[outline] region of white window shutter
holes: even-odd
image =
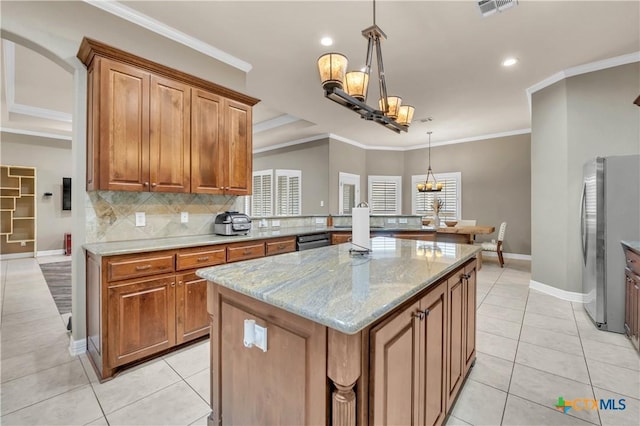
[[[369,176],[369,206],[372,214],[387,215],[401,214],[401,176]]]
[[[276,169],[276,214],[281,216],[300,215],[302,211],[301,188],[301,184],[302,174],[301,170],[282,170]]]
[[[434,216],[433,204],[434,200],[439,199],[443,201],[445,205],[440,210],[439,215],[442,220],[460,220],[462,216],[461,211],[461,172],[453,172],[451,173],[443,173],[434,175],[436,179],[439,183],[443,183],[443,190],[439,192],[419,192],[415,189],[418,183],[424,183],[426,175],[416,175],[412,176],[412,188],[414,188],[414,193],[412,203],[412,213],[418,215],[433,218]]]
[[[272,208],[273,202],[273,189],[272,170],[265,170],[253,172],[253,192],[251,198],[251,216],[258,217],[272,216],[273,212]]]

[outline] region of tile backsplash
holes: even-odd
[[[106,191],[86,192],[87,243],[145,239],[151,238],[208,234],[213,233],[213,225],[216,214],[229,210],[237,210],[241,208],[244,197],[196,194]],[[146,225],[141,227],[135,225],[135,212],[144,212],[146,217]],[[189,212],[189,223],[181,223],[180,218],[181,212]]]

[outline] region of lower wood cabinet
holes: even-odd
[[[175,275],[166,276],[119,284],[108,289],[108,302],[109,308],[107,325],[109,332],[108,336],[109,364],[113,367],[119,366],[170,348],[176,343],[175,323],[175,313],[176,309],[175,296]]]
[[[446,401],[445,382],[446,374],[447,288],[446,281],[434,288],[426,295],[386,322],[372,329],[370,333],[371,347],[371,373],[370,424],[390,425],[394,424],[430,425],[441,424],[446,416]]]
[[[625,276],[625,331],[636,350],[640,351],[640,255],[623,245],[625,252],[626,261]]]
[[[209,334],[209,318],[207,314],[206,297],[207,288],[205,280],[199,277],[193,272],[182,274],[176,276],[176,339],[176,344],[181,344],[190,340]]]

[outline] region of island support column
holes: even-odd
[[[361,334],[347,335],[329,328],[328,333],[328,349],[327,374],[333,384],[331,409],[333,426],[356,426],[356,395],[353,388],[361,374]]]

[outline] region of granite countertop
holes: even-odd
[[[622,244],[627,247],[631,250],[635,252],[636,254],[640,255],[640,241],[623,241],[625,240],[621,241]]]
[[[154,251],[175,249],[220,244],[249,241],[263,239],[310,234],[321,232],[344,231],[351,232],[351,227],[340,227],[310,226],[308,227],[293,227],[264,230],[254,228],[247,235],[225,236],[211,234],[138,240],[105,242],[101,243],[90,243],[82,246],[86,251],[98,256],[105,256],[140,253]],[[371,231],[379,232],[392,231],[414,231],[433,232],[435,228],[421,227],[372,227]]]
[[[349,254],[351,245],[347,243],[213,267],[197,270],[197,275],[225,287],[347,334],[354,334],[381,318],[420,291],[455,269],[481,250],[475,246],[377,237],[371,239],[372,253],[365,256]],[[441,256],[426,257],[423,253],[436,247],[440,249]]]

